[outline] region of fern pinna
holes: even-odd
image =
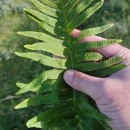
[[[41,11],[37,11],[32,9],[25,9],[27,15],[39,25],[43,28],[43,32],[25,31],[27,32],[18,32],[18,34],[36,39],[41,42],[29,45],[25,45],[25,48],[32,50],[32,51],[26,53],[22,53],[16,52],[18,56],[31,59],[37,61],[46,66],[52,67],[51,69],[43,72],[38,76],[34,80],[27,84],[17,83],[17,85],[20,89],[16,94],[20,94],[28,92],[36,93],[36,96],[27,99],[15,107],[16,109],[39,105],[43,105],[44,108],[41,113],[28,121],[26,126],[29,128],[33,127],[40,128],[47,130],[53,129],[54,130],[111,130],[107,123],[108,118],[104,114],[100,113],[95,104],[91,99],[84,94],[73,89],[66,84],[63,79],[63,73],[68,69],[73,69],[78,70],[91,75],[100,77],[104,77],[108,76],[117,71],[124,68],[125,66],[119,63],[124,60],[120,57],[114,57],[107,59],[100,54],[91,50],[91,49],[104,47],[110,45],[121,42],[121,40],[111,39],[102,41],[94,42],[89,42],[82,44],[77,44],[80,40],[87,36],[95,35],[105,31],[113,26],[113,24],[110,24],[99,27],[87,29],[82,30],[80,35],[77,39],[72,36],[72,31],[76,28],[81,25],[93,14],[101,7],[104,1],[102,0],[81,0],[44,0],[40,1],[36,0],[31,0],[31,2]],[[40,53],[42,51],[49,52],[52,56]],[[63,58],[53,58],[53,55],[57,55]]]

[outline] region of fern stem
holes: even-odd
[[[70,31],[68,27],[68,26],[66,26],[66,31],[67,29],[68,35],[68,39],[67,37],[68,41],[69,47],[71,51],[70,54],[70,58],[71,68],[72,70],[75,69],[74,66],[74,61],[73,60],[75,57],[74,58],[75,54],[73,57],[74,51],[74,44],[72,39],[71,41],[71,36]],[[77,101],[79,93],[77,90],[73,89],[73,96],[74,110],[75,108],[77,115],[76,113],[76,117],[78,120],[79,129],[82,130],[80,119],[78,112],[77,103]],[[69,25],[67,23],[67,19],[66,21],[66,25],[67,25]],[[66,16],[65,14],[64,16]]]
[[[76,117],[78,119],[79,125],[79,129],[82,130],[81,123],[80,122],[80,118],[78,113],[77,102],[78,97],[79,93],[77,90],[73,89],[73,97],[74,109],[75,109],[77,114]],[[71,39],[70,41],[71,37],[70,39],[70,33],[68,36],[68,43],[71,51],[70,54],[71,70],[72,69],[74,69],[74,60],[73,62],[74,57],[73,56],[74,52],[73,51],[74,43],[72,43]],[[67,30],[68,32],[70,31],[68,30]]]

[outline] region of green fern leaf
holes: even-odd
[[[55,18],[49,17],[49,16],[39,12],[32,9],[25,9],[23,10],[27,12],[26,13],[30,15],[39,20],[41,20],[41,21],[46,23],[54,27],[55,27],[55,25],[57,21]]]
[[[41,96],[43,95],[37,95],[28,99],[25,100],[21,103],[15,107],[17,109],[26,107],[39,105],[42,104],[53,104],[62,102],[64,100],[68,100],[69,98],[70,97],[71,100],[72,96],[72,92],[70,91],[71,92],[67,91],[65,92],[59,91],[59,93],[54,92],[52,93],[46,94],[45,92],[45,95]],[[66,95],[70,96],[68,97]]]
[[[101,7],[104,1],[102,0],[99,1],[101,2],[98,2],[87,10],[82,13],[74,20],[70,23],[69,27],[73,29],[72,30],[75,28],[76,28],[84,22],[93,14]]]
[[[16,83],[17,87],[19,87],[21,89],[25,87],[25,86],[29,84],[26,84],[18,82]],[[33,92],[36,92],[43,86],[40,85],[36,87],[30,90]]]
[[[45,120],[45,123],[48,121],[55,119],[57,118],[55,117],[59,117],[57,116],[61,115],[62,112],[63,114],[69,112],[71,112],[70,115],[72,113],[73,109],[72,111],[73,106],[70,101],[69,103],[68,103],[65,105],[58,105],[55,107],[48,110],[44,112],[43,112],[37,116],[33,118],[27,122],[27,125],[29,128],[34,124],[38,122],[42,122],[40,121],[44,122]],[[58,111],[59,114],[57,114]],[[59,124],[60,126],[60,123]]]
[[[32,16],[28,14],[28,15],[31,19],[37,23],[38,23],[38,25],[42,27],[47,33],[48,35],[48,33],[55,36],[56,38],[56,34],[65,34],[65,31],[61,29],[63,28],[56,28],[44,22],[42,22]],[[61,36],[61,38],[62,38],[62,37]]]
[[[34,5],[40,10],[47,15],[57,18],[57,13],[56,15],[57,11],[56,9],[49,8],[51,7],[46,6],[38,1],[39,0],[31,0]]]
[[[57,9],[58,5],[57,7],[58,2],[54,0],[42,0],[42,2],[46,5],[50,7],[55,8]]]
[[[64,0],[64,3],[62,0],[63,3],[60,4],[62,5],[64,9],[64,13],[68,14],[74,7],[78,4],[79,0],[70,0],[72,1],[68,1],[66,4]]]
[[[103,32],[107,30],[113,26],[115,25],[113,24],[107,24],[109,25],[105,25],[100,27],[94,28],[86,29],[82,31],[81,32],[80,36],[77,38],[80,40],[84,38],[85,37],[95,35]]]
[[[82,64],[82,63],[75,65],[75,69],[76,67],[79,71],[80,68],[80,70],[85,72],[88,71],[92,71],[101,69],[105,68],[109,68],[107,67],[120,63],[124,60],[122,57],[113,57],[115,58],[111,58],[105,61],[97,62],[99,63],[94,62],[86,63]]]
[[[93,72],[92,71],[90,75],[92,75],[98,77],[105,77],[109,76],[114,73],[118,72],[118,71],[123,69],[127,66],[123,64],[118,64],[120,65],[111,66],[107,68],[98,70]]]
[[[55,43],[50,45],[51,44],[46,43],[42,42],[44,43],[40,42],[42,43],[37,43],[30,45],[25,45],[24,47],[31,50],[39,50],[52,53],[52,54],[57,55],[62,57],[66,57],[69,53],[70,50],[62,45],[63,44],[59,44]]]
[[[67,18],[67,19],[71,20],[74,18],[72,16],[76,17],[80,14],[91,4],[93,0],[85,0],[83,1],[76,6],[73,10],[70,10],[72,11],[68,13]],[[71,4],[70,6],[72,7]]]
[[[101,33],[105,31],[113,26],[113,24],[110,24],[99,27],[92,28],[81,30],[81,35],[77,38],[75,38],[71,35],[73,30],[84,22],[101,7],[104,1],[102,0],[95,1],[91,0],[42,0],[42,4],[39,0],[30,0],[41,12],[31,9],[25,9],[25,11],[30,18],[34,21],[42,28],[43,28],[43,32],[28,31],[22,32],[18,32],[18,34],[24,36],[28,37],[33,38],[41,42],[23,46],[26,48],[34,52],[20,53],[16,52],[16,55],[36,61],[46,66],[52,67],[43,72],[32,81],[29,83],[21,83],[19,82],[16,84],[20,90],[15,95],[22,94],[28,92],[33,93],[33,96],[26,99],[19,104],[14,108],[18,109],[28,107],[42,106],[43,105],[45,109],[39,112],[39,114],[34,117],[27,122],[27,127],[30,128],[34,127],[37,128],[42,128],[45,130],[96,130],[111,130],[107,123],[110,119],[103,114],[99,112],[92,99],[86,97],[86,95],[73,89],[64,82],[63,77],[63,73],[68,69],[75,69],[83,72],[90,75],[100,77],[106,77],[126,67],[126,66],[120,63],[124,60],[122,57],[112,57],[107,59],[102,55],[94,51],[95,48],[100,48],[119,43],[123,40],[111,39],[95,42],[89,42],[82,44],[76,44],[85,37]],[[60,57],[61,58],[55,58],[50,56],[46,53],[43,54],[42,52],[47,52]]]
[[[88,53],[84,52],[83,53],[79,53],[76,58],[77,60],[77,62],[86,61],[98,61],[102,59],[104,57],[100,54],[95,52],[86,52]]]
[[[80,109],[81,113],[83,113],[85,116],[87,113],[87,117],[90,117],[101,120],[107,120],[105,121],[111,120],[103,114],[99,113],[97,110],[87,103],[86,97],[84,95],[80,95],[82,96],[79,96],[77,103],[78,101],[78,108]]]
[[[24,53],[20,53],[16,52],[15,54],[21,57],[27,58],[31,59],[35,61],[40,61],[40,63],[47,66],[54,67],[60,69],[65,69],[69,68],[69,65],[67,65],[67,61],[64,59],[52,58],[52,57],[41,54],[36,53],[32,52]],[[50,64],[51,63],[53,64]]]
[[[105,47],[109,45],[118,44],[116,43],[121,43],[122,41],[123,40],[109,39],[110,40],[106,40],[95,42],[88,42],[85,44],[86,43],[78,45],[77,46],[76,50],[79,52],[84,51],[88,49],[95,49]]]
[[[28,31],[24,32],[18,32],[18,34],[23,36],[30,37],[43,41],[52,43],[50,42],[54,42],[55,43],[53,44],[58,43],[60,44],[64,41],[60,39],[57,39],[44,33],[39,32]]]
[[[21,89],[16,93],[17,95],[20,94],[33,90],[35,87],[35,89],[40,87],[38,86],[47,80],[50,79],[57,79],[60,75],[60,73],[61,75],[63,71],[59,70],[48,70],[50,71],[46,71],[42,73],[36,78],[31,82],[28,84],[27,84],[23,87],[21,88],[23,89]]]

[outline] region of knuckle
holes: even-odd
[[[85,79],[86,75],[82,73],[78,72],[75,72],[74,76],[72,80],[72,84],[78,89],[81,88],[82,81]]]

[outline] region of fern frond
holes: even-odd
[[[71,21],[70,25],[68,26],[73,30],[75,28],[76,28],[84,22],[93,14],[103,5],[104,0],[100,0],[100,2],[98,2],[87,10],[82,13],[76,18],[74,19],[76,20]]]
[[[60,4],[62,5],[64,9],[64,13],[68,14],[72,9],[73,11],[73,9],[79,2],[79,0],[70,0],[72,1],[68,1],[65,5],[64,7],[64,2],[62,0],[63,3]]]
[[[65,116],[61,116],[62,114],[66,115],[66,113],[70,112],[69,114],[71,115],[72,113],[74,119],[75,114],[74,116],[72,112],[73,112],[73,105],[71,101],[69,102],[68,103],[64,105],[65,104],[61,105],[58,105],[55,107],[48,110],[44,112],[43,112],[37,116],[33,118],[27,122],[27,126],[30,128],[31,127],[35,124],[39,122],[43,122],[44,126],[50,121],[54,120],[54,119],[58,122],[60,121],[56,118],[59,116],[62,118]],[[57,124],[59,125],[65,125],[66,122],[61,122],[59,123]],[[67,121],[65,118],[63,119]],[[58,112],[59,114],[56,113]]]
[[[79,70],[79,69],[84,72],[88,71],[92,71],[101,69],[106,68],[113,65],[120,63],[124,60],[122,57],[113,57],[115,58],[111,58],[105,61],[103,61],[96,63],[97,62],[83,63],[85,64],[81,63],[74,66]]]
[[[47,15],[57,18],[57,13],[56,15],[57,11],[56,9],[53,9],[41,3],[37,0],[31,0],[34,5],[40,10]]]
[[[82,52],[84,53],[79,53],[76,58],[77,59],[77,63],[83,61],[98,61],[102,59],[104,57],[100,54],[95,52]]]
[[[103,32],[114,26],[114,24],[110,24],[106,25],[99,27],[94,28],[86,29],[82,31],[81,32],[79,37],[77,38],[80,40],[81,40],[85,37],[95,35]]]
[[[32,9],[25,9],[23,10],[27,12],[26,13],[30,15],[39,20],[41,20],[41,21],[46,23],[54,27],[55,27],[55,25],[57,21],[55,18],[49,17],[49,16],[39,12]]]
[[[98,70],[93,72],[92,71],[90,75],[92,75],[98,77],[103,77],[101,78],[106,77],[112,75],[114,73],[118,72],[118,71],[123,69],[127,66],[123,64],[118,64],[120,65],[111,66],[107,68]]]
[[[39,91],[38,90],[39,94],[50,91],[55,92],[58,90],[68,91],[69,87],[67,87],[67,85],[64,81],[63,79],[59,79],[59,78],[55,80],[48,80],[45,82],[43,84],[44,88],[43,86]]]
[[[15,107],[16,109],[23,108],[31,106],[34,106],[42,104],[49,105],[49,104],[54,105],[54,104],[62,102],[69,99],[72,99],[72,93],[73,95],[72,91],[64,91],[66,92],[62,91],[59,91],[59,93],[56,93],[56,90],[55,92],[47,94],[46,92],[44,95],[37,95],[28,99],[25,100],[21,103]],[[68,96],[68,97],[66,96],[67,94]]]
[[[42,2],[46,5],[50,7],[55,8],[57,9],[58,7],[58,2],[54,0],[42,0]]]
[[[80,109],[81,113],[83,113],[83,114],[88,116],[86,117],[90,117],[101,120],[106,120],[106,121],[110,120],[108,117],[103,114],[98,112],[97,110],[87,103],[86,97],[84,95],[80,95],[77,102],[79,103],[77,104],[79,109]]]
[[[74,18],[72,16],[76,17],[82,13],[92,2],[94,0],[85,0],[83,1],[77,5],[74,9],[69,12],[67,16],[67,19],[71,20]],[[71,5],[70,4],[70,6],[71,6]]]
[[[25,84],[24,88],[22,85],[22,89],[19,90],[16,94],[16,95],[21,94],[26,92],[31,91],[35,88],[35,89],[40,87],[38,86],[40,85],[44,82],[49,79],[59,79],[57,78],[61,75],[59,74],[62,74],[63,71],[61,70],[47,70],[49,71],[45,71],[42,73],[36,78],[31,82],[29,84]]]
[[[43,105],[45,109],[27,122],[27,127],[30,128],[34,127],[38,128],[42,128],[46,130],[98,130],[111,130],[107,123],[108,119],[104,114],[100,113],[92,99],[86,97],[86,95],[73,89],[66,84],[63,79],[63,73],[68,69],[75,69],[83,72],[92,76],[105,77],[109,76],[114,73],[126,67],[126,66],[120,63],[124,60],[122,57],[112,57],[107,59],[102,55],[97,52],[94,52],[94,49],[99,48],[105,47],[111,45],[122,42],[122,40],[115,39],[111,39],[95,42],[87,42],[83,44],[76,44],[85,37],[101,33],[105,31],[113,26],[113,24],[110,24],[99,27],[92,28],[81,30],[81,35],[77,38],[75,38],[71,35],[73,30],[84,22],[102,6],[104,0],[92,1],[94,0],[42,0],[42,4],[39,0],[31,0],[35,7],[37,7],[41,12],[31,9],[25,9],[25,11],[29,17],[39,25],[43,30],[43,32],[28,31],[22,32],[18,32],[18,34],[24,36],[32,38],[41,41],[30,45],[23,46],[28,49],[34,52],[21,53],[15,52],[18,56],[31,59],[31,60],[39,62],[44,65],[51,67],[49,70],[43,72],[32,81],[26,84],[18,82],[16,85],[21,89],[15,95],[22,94],[28,92],[33,92],[33,96],[26,99],[19,104],[15,107],[16,109],[28,107],[42,106]],[[44,53],[41,52],[48,52],[54,55],[60,56],[62,58],[55,58]]]
[[[15,54],[21,57],[27,58],[31,59],[35,61],[40,61],[40,63],[47,66],[54,67],[60,69],[65,69],[69,68],[69,64],[68,66],[67,63],[66,59],[64,59],[52,58],[52,57],[41,54],[35,53],[35,52],[21,53],[16,52]],[[50,64],[51,63],[53,64]]]
[[[118,44],[116,43],[121,43],[122,41],[123,40],[112,39],[108,39],[110,40],[106,40],[95,42],[85,42],[87,43],[77,45],[76,50],[79,52],[84,51],[88,49],[95,49],[105,47],[109,45]]]
[[[25,87],[25,86],[29,84],[26,84],[18,82],[16,83],[17,87],[19,87],[21,89]],[[43,87],[41,86],[43,85],[38,85],[40,86],[37,86],[34,88],[29,91],[36,92]]]
[[[44,22],[42,22],[32,16],[28,14],[28,15],[31,19],[37,23],[38,23],[38,25],[42,27],[47,33],[48,34],[55,35],[53,36],[57,37],[56,34],[65,34],[65,31],[61,29],[63,28],[56,28]],[[44,33],[45,33],[45,32],[44,31]],[[62,40],[62,37],[61,38]]]
[[[44,41],[48,43],[49,41],[50,43],[54,42],[54,44],[57,43],[62,44],[63,42],[63,40],[59,39],[57,39],[51,36],[44,33],[31,31],[27,31],[23,32],[18,32],[18,34],[23,36],[30,37],[31,37],[38,40]]]
[[[66,57],[69,53],[70,50],[62,45],[63,44],[56,44],[58,43],[51,44],[51,45],[47,43],[41,42],[42,43],[37,43],[30,45],[25,45],[24,47],[31,50],[39,50],[52,53],[52,54],[57,55],[62,57]]]

